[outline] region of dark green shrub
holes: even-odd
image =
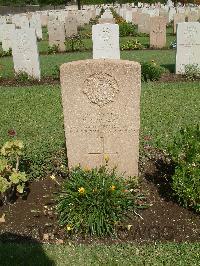
[[[2,57],[11,56],[12,54],[12,49],[11,48],[7,51],[0,51],[0,57]]]
[[[143,206],[136,203],[139,198],[142,200],[143,196],[138,194],[136,188],[137,184],[137,180],[133,179],[128,182],[124,177],[116,175],[115,170],[108,170],[106,166],[103,166],[97,169],[83,169],[79,167],[74,168],[69,174],[69,179],[64,182],[62,191],[58,197],[57,211],[59,216],[59,222],[61,226],[65,226],[67,231],[74,233],[81,233],[101,236],[104,235],[110,235],[114,233],[116,226],[119,222],[123,221],[128,211],[133,211],[137,208]]]
[[[22,72],[20,72],[16,74],[15,75],[15,79],[18,81],[23,82],[33,79],[30,77],[29,76],[26,72],[20,71]]]
[[[200,132],[199,125],[191,127],[193,126],[181,129],[175,137],[173,142],[168,148],[169,154],[170,154],[175,165],[175,172],[172,178],[172,188],[180,203],[181,203],[186,207],[191,207],[200,213]]]
[[[128,40],[126,43],[126,44],[121,45],[121,50],[139,50],[143,49],[143,45],[136,39],[137,40]]]
[[[200,66],[199,68],[198,64],[188,64],[190,65],[186,65],[185,68],[185,75],[186,79],[190,81],[199,80],[200,78]]]
[[[55,44],[51,46],[48,46],[48,54],[54,54],[58,53],[59,49],[58,45],[55,45]]]
[[[147,81],[145,82],[159,80],[161,76],[164,72],[164,68],[159,65],[153,60],[150,62],[146,62],[141,64],[141,71],[142,77],[142,81]]]
[[[60,66],[59,65],[55,65],[53,68],[52,75],[53,79],[58,80],[60,79]]]
[[[66,50],[67,51],[73,51],[71,52],[77,51],[81,51],[85,49],[85,47],[81,36],[79,35],[75,35],[71,37],[68,37],[65,42]]]
[[[123,22],[119,24],[119,33],[120,37],[129,36],[134,36],[136,35],[136,31],[134,30],[136,30],[134,25],[132,25],[132,23]]]

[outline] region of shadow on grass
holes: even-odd
[[[52,266],[56,265],[54,261],[49,258],[48,257],[43,249],[43,248],[42,244],[30,237],[26,236],[21,236],[16,234],[8,233],[2,233],[4,234],[0,234],[0,265],[8,266],[18,266],[25,265],[23,266],[38,265],[45,266],[49,265]]]
[[[176,202],[176,200],[174,197],[171,185],[171,179],[174,173],[175,169],[175,165],[171,162],[169,163],[166,159],[165,157],[161,152],[159,157],[159,150],[157,155],[156,153],[154,158],[154,156],[150,159],[149,160],[147,164],[148,165],[146,169],[145,168],[144,176],[147,180],[155,184],[161,197],[165,199],[167,201],[171,201]]]
[[[161,66],[169,70],[170,73],[175,73],[175,64],[162,64]]]

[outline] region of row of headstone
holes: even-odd
[[[77,29],[78,25],[77,20],[75,16],[70,15],[65,18],[65,22],[58,20],[50,20],[47,25],[49,38],[49,45],[51,46],[55,45],[59,48],[57,49],[62,52],[65,51],[65,37],[70,37],[76,35],[77,35]]]

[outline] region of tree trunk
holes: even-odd
[[[77,0],[78,8],[78,10],[81,10],[81,1],[79,0]]]

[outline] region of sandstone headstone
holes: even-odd
[[[150,47],[157,48],[162,48],[166,46],[166,19],[163,17],[152,17],[150,20]]]
[[[138,31],[142,33],[146,33],[149,34],[150,32],[150,15],[148,14],[142,13],[140,17],[139,16]]]
[[[173,29],[174,34],[176,34],[176,28],[178,23],[185,22],[185,14],[177,13],[179,14],[174,14],[174,18]]]
[[[71,15],[67,17],[66,16],[65,23],[65,32],[67,37],[74,36],[72,35],[77,35],[77,24],[78,26],[77,20],[75,16],[71,16]]]
[[[36,36],[35,31],[36,30],[28,28],[30,29],[24,28],[26,29],[16,29],[12,40],[12,51],[14,66],[15,72],[18,73],[24,72],[28,74],[29,76],[34,78],[40,80],[40,67],[38,50],[37,45],[37,40]]]
[[[132,20],[133,24],[138,25],[140,20],[140,18],[142,15],[142,13],[137,11],[138,12],[133,12],[132,15]]]
[[[196,65],[200,66],[200,23],[196,22],[185,22],[183,23],[179,23],[177,27],[177,43],[176,64],[176,73],[179,74],[184,74],[185,72],[185,65],[198,64]]]
[[[60,21],[56,20],[52,20],[54,21],[49,21],[48,24],[49,43],[49,46],[53,46],[54,45],[58,46],[58,50],[62,52],[65,51],[65,32],[64,23]]]
[[[140,123],[140,101],[141,79],[141,71],[139,63],[131,61],[119,60],[91,60],[71,62],[61,65],[62,104],[63,102],[65,133],[69,168],[76,166],[79,164],[83,167],[95,167],[105,164],[104,156],[109,156],[109,167],[117,166],[118,173],[126,173],[126,176],[138,176],[139,131]]]
[[[114,59],[120,59],[119,38],[119,26],[116,24],[98,24],[92,26],[92,31],[93,51],[93,59],[99,59],[103,58]]]

